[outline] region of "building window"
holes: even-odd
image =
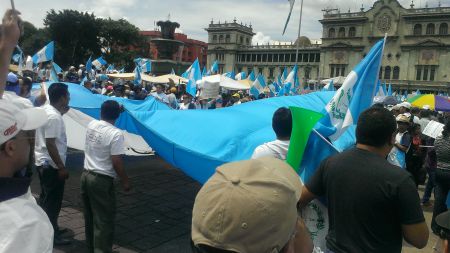
[[[421,81],[419,80],[426,81],[434,81],[437,70],[437,66],[433,65],[420,65],[416,66],[416,80]]]
[[[377,78],[382,79],[383,74],[382,76],[383,72],[383,68],[381,65],[379,72],[379,77]]]
[[[385,67],[384,75],[384,79],[388,80],[391,79],[391,68],[392,67],[389,66]]]
[[[422,35],[422,26],[421,24],[417,24],[414,26],[413,33],[415,35]]]
[[[240,44],[244,44],[244,40],[242,36],[240,36]]]
[[[441,23],[439,29],[439,34],[442,35],[448,35],[448,24],[446,23]]]
[[[256,54],[252,54],[252,59],[251,60],[252,62],[256,62]]]
[[[339,27],[338,37],[341,38],[345,37],[345,29],[346,28],[342,27],[340,29]]]
[[[430,81],[434,81],[435,78],[436,66],[431,66],[430,69],[430,75],[429,79]]]
[[[273,60],[273,55],[272,54],[268,54],[268,62],[272,62]]]
[[[263,54],[262,56],[262,60],[263,62],[267,62],[267,54]]]
[[[231,41],[231,39],[229,34],[227,34],[225,40],[226,43],[230,43]]]
[[[345,76],[346,72],[345,73],[346,66],[344,65],[330,64],[330,78],[336,77],[339,76]]]
[[[426,34],[429,35],[434,35],[435,33],[435,25],[431,23],[430,22],[427,26],[426,30]]]
[[[251,60],[251,55],[250,54],[246,54],[246,62],[250,62]]]
[[[258,74],[263,74],[263,68],[258,68]]]
[[[279,62],[279,54],[274,54],[274,60],[272,61],[276,62]]]
[[[303,61],[305,62],[309,62],[308,54],[303,54]]]
[[[217,35],[213,35],[213,37],[212,42],[215,43],[217,42]]]
[[[223,64],[219,64],[219,73],[222,74],[224,70],[224,65]]]
[[[250,39],[248,38],[246,38],[246,44],[249,45],[250,45]]]
[[[334,38],[336,36],[335,33],[336,33],[334,28],[330,28],[328,33],[328,37],[330,38]]]
[[[269,77],[272,78],[274,77],[274,68],[272,67],[270,68],[269,69]]]
[[[219,43],[223,43],[224,38],[223,35],[219,35]]]
[[[320,53],[316,53],[315,61],[318,62],[320,62]]]
[[[397,66],[396,65],[393,69],[393,75],[392,79],[394,80],[398,80],[399,78],[400,68]]]
[[[416,71],[416,79],[417,81],[421,80],[422,70],[422,66],[417,66]]]
[[[290,62],[295,62],[296,58],[295,60],[295,54],[291,54],[290,57]]]
[[[354,27],[350,27],[349,30],[349,37],[355,37],[356,35],[356,28]]]

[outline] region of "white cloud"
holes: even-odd
[[[259,44],[259,45],[263,44],[267,44],[270,43],[272,37],[264,35],[262,32],[257,32],[256,35],[253,36],[252,40],[252,44],[254,45]]]

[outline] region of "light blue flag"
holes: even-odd
[[[285,67],[282,74],[281,78],[282,82],[284,82],[288,76],[288,72],[287,67]]]
[[[125,72],[125,68],[123,68],[117,72],[121,73],[124,73]]]
[[[108,66],[106,70],[108,72],[112,72],[114,70],[114,66],[115,65],[112,64],[108,65]]]
[[[274,97],[276,93],[275,88],[275,82],[273,83],[269,85],[268,84],[269,91],[269,95],[270,97]]]
[[[141,66],[142,71],[145,73],[150,73],[152,70],[152,64],[150,60],[145,60],[143,64]]]
[[[245,72],[241,72],[239,73],[235,76],[235,80],[243,80],[247,78],[247,73]]]
[[[57,67],[58,69],[59,67],[57,64],[53,63],[53,65],[50,71],[49,81],[52,82],[59,82],[59,79],[57,73],[62,73],[57,71]]]
[[[382,90],[385,97],[386,95],[387,97],[388,93],[386,86],[386,83],[384,82],[381,87],[382,87]]]
[[[134,85],[140,86],[142,81],[141,74],[141,67],[138,65],[137,64],[134,70]]]
[[[93,73],[92,72],[92,54],[87,61],[86,64],[86,72],[89,74]]]
[[[275,90],[276,95],[281,89],[280,85],[275,81],[273,83]]]
[[[54,62],[52,64],[54,69],[56,72],[57,73],[63,73],[63,71],[61,67],[57,64]]]
[[[219,70],[219,65],[217,60],[215,61],[214,62],[211,67],[209,75],[211,75],[216,74]]]
[[[228,72],[224,74],[225,76],[234,80],[235,80],[235,75],[236,77],[234,70],[230,71],[232,72]]]
[[[421,95],[421,93],[419,89],[417,89],[416,93],[415,91],[416,95]]]
[[[283,82],[284,87],[288,86],[290,90],[286,90],[286,92],[295,94],[297,90],[300,85],[299,83],[297,73],[298,75],[298,68],[296,64],[294,67]]]
[[[392,91],[392,86],[393,85],[389,84],[387,94],[389,95],[387,96],[392,96],[393,92]]]
[[[256,79],[256,77],[254,71],[252,70],[247,79],[251,81],[255,81]]]
[[[293,8],[295,1],[296,0],[288,0],[290,4],[290,10],[285,24],[282,35],[284,35],[285,32],[291,16]]]
[[[197,86],[196,82],[202,78],[200,66],[197,58],[191,66],[189,71],[188,82],[186,88],[186,92],[195,97],[197,92]]]
[[[332,79],[328,84],[323,87],[322,91],[335,91],[334,82]]]
[[[375,93],[375,89],[378,81],[378,77],[384,46],[384,38],[374,45],[370,51],[364,59],[349,73],[340,89],[336,93],[327,105],[325,109],[326,116],[319,121],[325,128],[320,129],[320,133],[334,141],[338,139],[348,128],[356,123],[360,113],[372,105],[373,100]]]
[[[252,86],[250,89],[250,93],[256,98],[258,98],[259,94],[263,93],[263,91],[266,85],[265,82],[264,78],[260,73],[254,82]]]
[[[34,64],[37,64],[41,62],[44,62],[53,60],[54,54],[54,42],[52,41],[49,43],[35,54],[32,58]]]
[[[96,59],[97,60],[92,61],[92,66],[93,66],[98,69],[99,69],[103,66],[107,64],[107,63],[103,58],[102,56]]]
[[[206,71],[206,67],[205,65],[202,71],[202,77],[208,76],[207,69]]]
[[[193,65],[191,65],[181,76],[184,78],[188,79],[191,69]]]
[[[172,67],[171,74],[174,75],[175,75],[175,72],[173,68]]]

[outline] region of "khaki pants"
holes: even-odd
[[[81,195],[84,206],[85,229],[86,241],[90,253],[112,252],[112,248],[114,233],[114,227],[116,208],[114,181],[112,177],[91,172],[85,170],[82,174],[81,179]]]

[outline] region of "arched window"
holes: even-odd
[[[439,34],[442,35],[448,35],[448,24],[446,23],[441,23],[439,29]]]
[[[400,68],[397,66],[396,65],[393,69],[393,75],[392,79],[394,80],[398,80],[399,78]]]
[[[341,38],[345,37],[345,29],[346,28],[342,27],[340,29],[339,27],[338,37]]]
[[[416,35],[422,35],[422,25],[420,24],[416,24],[414,27],[413,34]]]
[[[426,34],[429,35],[434,35],[435,33],[435,25],[431,23],[430,22],[427,26],[426,30]]]
[[[335,37],[335,33],[336,33],[334,28],[330,28],[328,33],[328,37],[330,38],[334,38]]]
[[[356,35],[356,28],[354,27],[350,27],[349,30],[349,37],[355,37]]]
[[[389,66],[385,67],[384,78],[384,79],[388,80],[391,79],[391,68],[392,67]]]

